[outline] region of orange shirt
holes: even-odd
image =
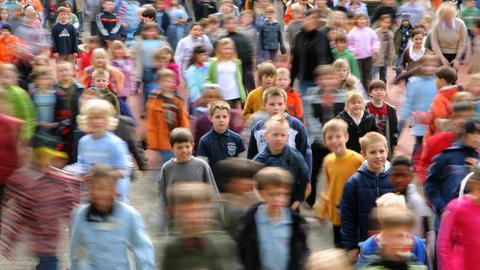
[[[13,48],[17,45],[20,44],[20,40],[17,36],[11,35],[6,39],[0,38],[0,62],[9,63],[14,63],[17,58],[17,54],[14,52],[17,51]]]

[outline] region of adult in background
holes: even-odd
[[[440,57],[442,64],[446,66],[451,65],[453,68],[458,69],[463,50],[467,40],[467,29],[465,23],[460,19],[456,17],[457,13],[457,7],[449,2],[443,2],[437,10],[437,14],[436,16],[437,20],[433,27],[430,38],[432,50]]]
[[[308,9],[302,30],[296,35],[294,44],[295,44],[291,51],[292,56],[291,79],[292,86],[296,77],[300,82],[300,89],[303,97],[308,88],[314,86],[313,72],[318,65],[322,65],[331,64],[333,61],[331,50],[327,36],[325,32],[319,29],[320,23],[321,13],[319,9]]]

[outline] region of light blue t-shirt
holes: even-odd
[[[283,208],[281,211],[281,217],[279,221],[275,223],[266,213],[267,205],[260,205],[255,215],[255,220],[257,228],[257,235],[259,246],[259,250],[261,269],[264,270],[284,270],[288,269],[290,258],[290,246],[292,234],[292,218],[287,208]]]
[[[37,113],[37,121],[40,122],[50,123],[54,122],[54,117],[56,100],[56,96],[55,91],[49,91],[45,93],[34,93],[32,97],[34,105],[35,105]]]

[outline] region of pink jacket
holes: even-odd
[[[120,59],[115,59],[111,60],[111,65],[117,68],[123,73],[125,77],[123,90],[117,93],[119,97],[125,97],[133,95],[137,92],[137,83],[135,69],[133,61],[130,58],[126,57],[128,58]]]
[[[439,262],[440,270],[454,270],[473,269],[472,266],[480,266],[480,257],[477,253],[480,247],[480,204],[466,196],[461,201],[457,199],[452,200],[448,205],[446,210],[443,215],[438,237],[437,250],[439,254]]]
[[[379,53],[380,47],[380,42],[378,36],[375,31],[368,27],[361,28],[355,27],[347,34],[348,48],[353,52],[356,59],[362,59],[367,58],[373,56],[375,52]]]

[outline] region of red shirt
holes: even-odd
[[[431,164],[434,157],[445,149],[451,146],[455,140],[456,134],[450,130],[446,132],[439,133],[430,137],[425,141],[421,156],[420,163],[418,167],[418,175],[423,183],[426,178],[429,167]]]
[[[387,105],[385,102],[382,107],[378,108],[379,107],[374,106],[372,102],[368,102],[367,104],[367,108],[368,112],[374,116],[376,121],[376,124],[378,132],[384,135],[386,135],[386,122],[388,118],[388,110]]]
[[[0,113],[0,179],[0,183],[3,183],[13,172],[17,167],[17,144],[19,137],[20,129],[24,122],[22,120],[12,117]]]

